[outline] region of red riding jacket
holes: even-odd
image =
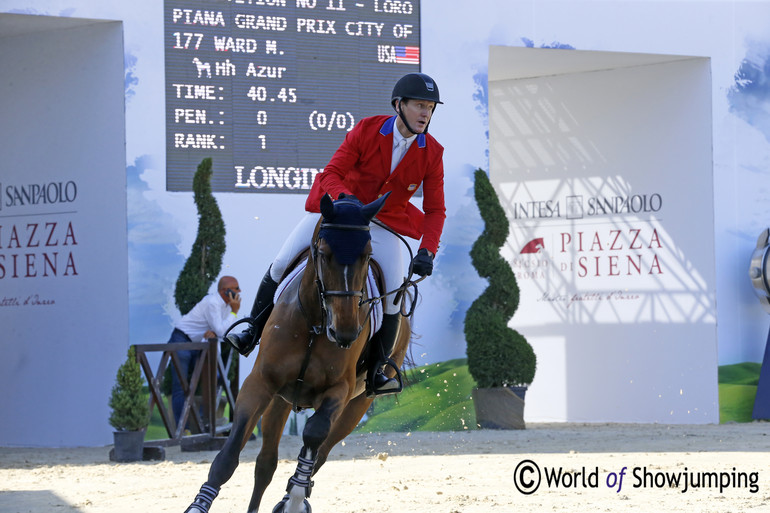
[[[388,191],[393,191],[376,217],[398,233],[418,240],[422,238],[420,247],[436,253],[446,216],[444,198],[443,147],[429,134],[419,134],[394,171],[390,173],[393,145],[393,133],[396,116],[376,116],[362,119],[349,133],[324,170],[316,176],[306,203],[306,211],[320,212],[320,199],[327,192],[334,200],[342,193],[353,194],[365,204],[373,201]],[[423,213],[409,201],[421,184],[423,185]]]

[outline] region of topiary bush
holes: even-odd
[[[470,251],[472,262],[481,277],[488,278],[488,287],[472,304],[466,313],[464,330],[466,339],[469,371],[479,388],[527,385],[533,381],[536,367],[536,357],[532,348],[522,335],[508,326],[508,322],[513,316],[519,305],[519,290],[515,276],[510,266],[499,253],[508,236],[509,224],[495,191],[484,171],[479,168],[474,175],[474,195],[486,227]]]
[[[115,384],[112,389],[109,404],[112,412],[109,418],[110,425],[118,431],[137,431],[145,429],[149,423],[149,408],[147,400],[143,393],[144,380],[142,376],[140,366],[136,359],[134,346],[130,346],[126,360],[118,369]]]
[[[223,218],[210,184],[212,173],[212,158],[205,158],[199,165],[193,179],[193,191],[199,219],[197,235],[190,254],[177,279],[174,293],[175,303],[182,315],[186,314],[202,299],[206,296],[211,285],[221,271],[223,256],[226,250],[225,237],[226,232]],[[166,369],[161,386],[163,393],[168,395],[172,394],[172,370],[170,364]],[[235,351],[233,352],[234,367],[238,365]]]
[[[190,254],[177,280],[175,288],[175,302],[182,315],[188,313],[202,298],[206,296],[211,285],[220,273],[224,253],[226,248],[225,241],[225,224],[216,200],[212,193],[210,181],[212,174],[212,158],[206,158],[199,165],[193,179],[194,200],[197,206],[199,221],[197,235]]]

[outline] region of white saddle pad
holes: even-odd
[[[280,283],[276,290],[273,302],[277,304],[281,296],[292,282],[300,277],[304,271],[307,264],[307,260],[302,260]],[[371,311],[371,321],[373,329],[370,332],[370,339],[380,328],[382,323],[383,313],[382,302],[376,301]],[[379,289],[370,267],[367,275],[366,290],[368,297],[376,297],[380,295]]]

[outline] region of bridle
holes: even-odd
[[[315,283],[317,290],[321,312],[321,322],[320,326],[313,326],[311,330],[317,334],[326,329],[329,316],[326,300],[331,297],[357,297],[361,298],[358,305],[360,307],[365,304],[370,304],[364,299],[365,293],[363,289],[359,290],[328,290],[323,281],[323,272],[318,259],[320,236],[321,230],[326,229],[349,231],[365,231],[369,233],[370,229],[368,225],[352,225],[332,223],[321,221],[315,237],[312,244],[311,253],[311,257],[316,276]],[[374,304],[371,304],[366,316],[368,317]],[[305,313],[300,300],[300,309]],[[306,318],[310,318],[305,314]]]
[[[404,311],[405,297],[408,293],[413,299],[418,297],[418,283],[426,278],[424,276],[412,281],[412,268],[409,269],[409,275],[398,288],[373,297],[366,298],[364,290],[353,291],[349,290],[327,290],[323,282],[321,269],[318,263],[318,246],[320,239],[320,229],[329,229],[355,231],[370,231],[370,227],[366,225],[352,225],[329,223],[322,221],[312,244],[311,253],[313,264],[316,274],[316,285],[318,293],[322,317],[320,326],[313,327],[313,331],[317,334],[326,328],[328,316],[328,310],[326,306],[326,298],[335,296],[340,297],[360,297],[359,307],[368,305],[367,318],[377,303],[390,296],[395,295],[394,303],[401,301],[401,315],[412,318],[417,304],[416,300],[412,301],[408,311]],[[377,219],[373,219],[372,222],[392,233],[401,240],[409,253],[409,262],[413,260],[413,254],[410,246],[402,236]],[[305,313],[300,300],[300,309]],[[310,318],[305,314],[306,318]]]

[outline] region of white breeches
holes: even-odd
[[[397,236],[376,224],[371,223],[370,230],[373,254],[373,258],[380,266],[383,272],[387,291],[394,290],[402,285],[404,278],[404,265],[401,250],[401,242]],[[276,281],[280,280],[287,268],[296,258],[299,253],[310,246],[314,231],[322,214],[308,212],[301,220],[288,237],[281,248],[272,265],[270,272],[272,279]],[[385,314],[395,314],[399,312],[400,305],[393,305],[393,296],[383,299],[383,306]]]

